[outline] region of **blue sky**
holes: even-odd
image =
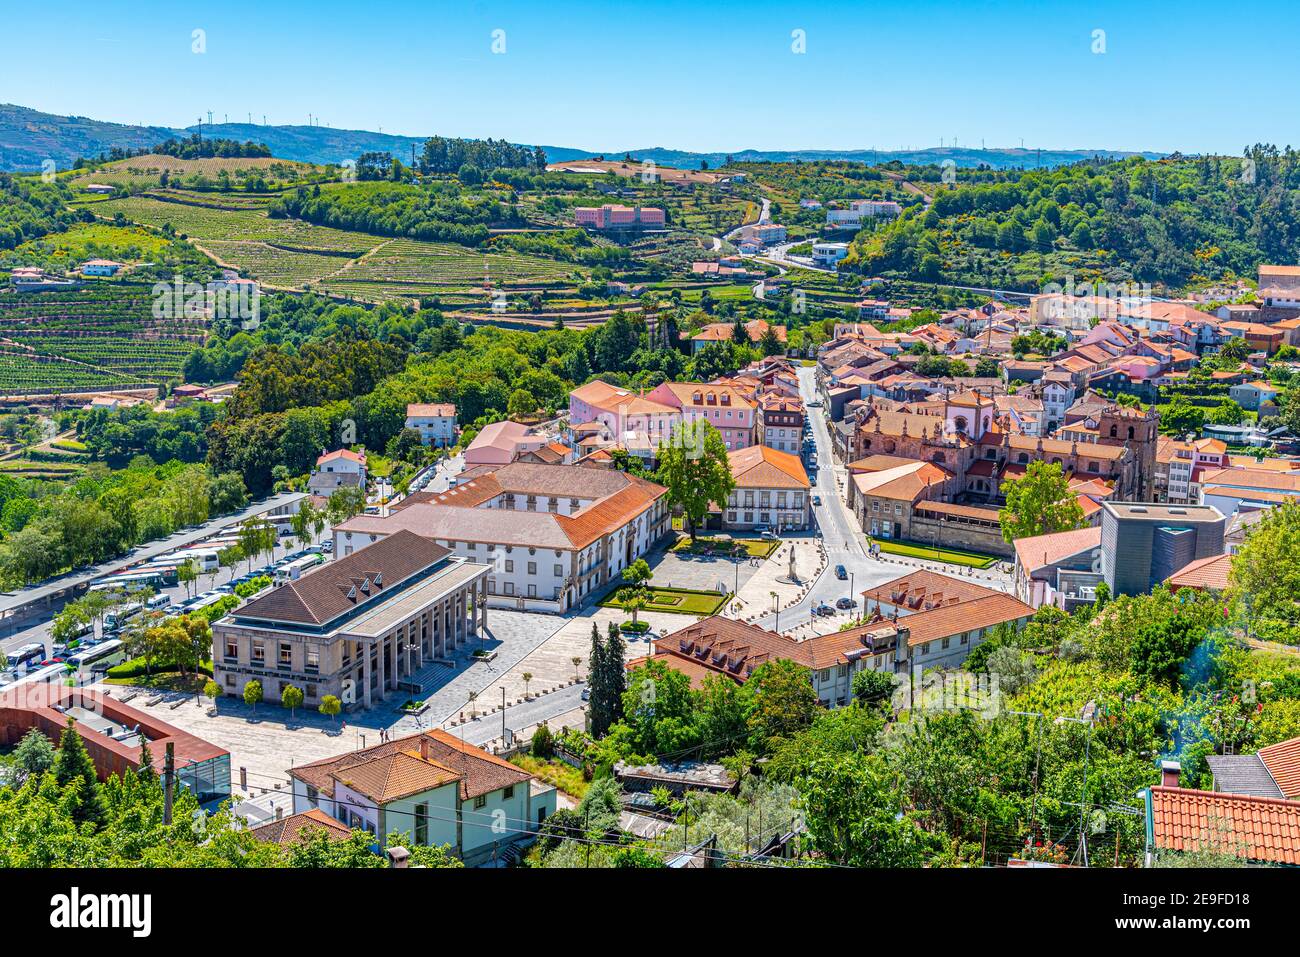
[[[985,0],[809,3],[756,0],[525,3],[430,0],[181,3],[7,2],[0,6],[0,101],[120,122],[186,126],[203,113],[281,124],[306,123],[309,113],[332,126],[418,135],[436,133],[608,150],[661,146],[695,150],[924,147],[945,144],[1046,147],[1238,152],[1249,142],[1287,143],[1296,124],[1294,49],[1300,6],[1291,2],[1161,4],[1169,13],[1138,3]],[[191,52],[193,30],[206,31],[206,53]],[[505,31],[505,54],[492,53],[493,30]],[[791,52],[794,30],[805,31],[806,53]],[[1092,53],[1097,30],[1104,31],[1105,53]]]

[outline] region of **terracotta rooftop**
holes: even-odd
[[[928,570],[919,570],[862,592],[864,600],[905,607],[913,611],[926,611],[932,608],[964,602],[1001,593],[971,581],[955,578]]]
[[[238,617],[316,625],[324,625],[361,606],[372,598],[396,593],[398,587],[449,556],[450,550],[406,530],[399,530],[385,538],[344,557],[338,558],[274,589],[264,596],[251,601],[238,610]]]
[[[1034,616],[1034,609],[1010,595],[998,592],[989,595],[909,615],[901,622],[909,631],[909,646],[914,646],[937,639]]]
[[[472,745],[463,745],[460,739],[441,729],[432,729],[418,734],[392,740],[354,752],[298,766],[290,770],[290,775],[317,789],[323,795],[333,797],[335,780],[356,779],[354,768],[398,753],[414,754],[419,761],[421,738],[427,739],[428,760],[449,771],[461,780],[460,797],[464,800],[508,786],[526,783],[531,779],[531,775],[506,761]]]
[[[1290,798],[1300,797],[1300,736],[1295,738],[1259,749],[1258,754],[1284,795]]]
[[[1193,561],[1166,579],[1166,583],[1174,590],[1185,588],[1210,591],[1222,591],[1227,588],[1232,558],[1228,553],[1204,558]]]
[[[809,489],[810,483],[807,474],[798,456],[760,445],[755,445],[728,453],[729,466],[737,488],[790,489]]]
[[[288,846],[301,843],[304,839],[306,832],[318,830],[324,831],[329,840],[342,840],[350,837],[351,831],[347,826],[323,811],[314,808],[307,811],[296,814],[252,828],[249,832],[260,841]]]
[[[1088,549],[1099,548],[1101,540],[1101,526],[1091,526],[1086,528],[1017,539],[1014,543],[1017,559],[1026,572],[1030,573]]]
[[[1155,846],[1166,850],[1222,853],[1266,863],[1300,865],[1300,802],[1168,787],[1151,787],[1151,825]]]

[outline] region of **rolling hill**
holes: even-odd
[[[1157,159],[1161,154],[1104,150],[1071,150],[944,147],[905,151],[849,150],[814,150],[768,151],[751,149],[700,153],[661,147],[634,149],[588,150],[564,146],[542,146],[553,163],[601,155],[613,158],[628,155],[666,165],[697,168],[702,161],[715,168],[724,164],[729,156],[736,161],[774,162],[844,160],[873,163],[897,160],[907,163],[938,164],[950,159],[959,167],[1054,167],[1097,156],[1114,158],[1138,155]],[[150,147],[173,136],[187,136],[198,127],[133,126],[45,113],[21,106],[0,103],[0,171],[39,172],[45,159],[53,159],[61,170],[70,166],[78,158],[95,156],[114,147],[133,150]],[[277,126],[241,123],[203,125],[204,135],[266,144],[277,158],[320,164],[336,164],[371,151],[385,151],[408,160],[413,146],[418,150],[426,138],[316,126]]]

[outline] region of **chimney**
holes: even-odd
[[[429,753],[429,740],[427,736],[422,734],[420,738],[420,755],[421,759],[426,761],[430,760]]]
[[[275,805],[275,820],[278,821],[283,818],[283,807],[279,805]]]
[[[1165,787],[1179,787],[1179,782],[1181,770],[1181,766],[1179,762],[1174,760],[1165,760],[1161,762],[1161,768],[1162,776],[1161,785]]]
[[[400,869],[408,868],[410,852],[404,847],[398,845],[388,849],[387,852],[390,862],[390,867]]]

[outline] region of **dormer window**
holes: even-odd
[[[356,595],[356,589],[355,585],[350,587],[347,594],[347,598],[350,600],[355,600],[357,596]]]
[[[382,573],[376,573],[374,577],[374,585],[378,588],[383,588],[382,577]]]

